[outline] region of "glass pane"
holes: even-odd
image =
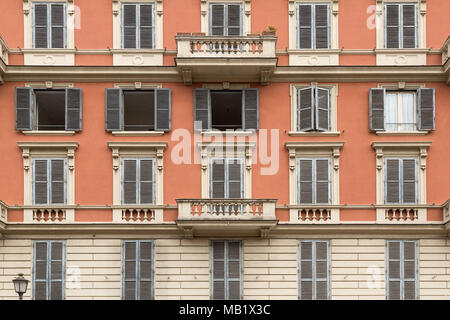
[[[398,98],[397,94],[388,94],[386,95],[385,106],[385,130],[388,131],[397,131],[398,129]]]
[[[414,94],[410,93],[406,94],[402,94],[402,123],[401,130],[404,131],[413,131],[415,130],[414,111]]]

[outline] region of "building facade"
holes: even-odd
[[[445,111],[450,97],[450,24],[447,18],[450,5],[447,0],[102,0],[3,0],[0,5],[0,201],[0,299],[17,299],[11,280],[20,272],[31,282],[24,299],[450,299],[450,140],[450,111]]]

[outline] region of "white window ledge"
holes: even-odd
[[[43,131],[34,130],[32,131],[22,131],[23,134],[27,136],[71,136],[75,135],[75,131],[65,131],[63,130],[53,131],[48,130],[50,131],[41,130]]]
[[[419,136],[426,135],[430,133],[429,131],[386,131],[378,131],[377,130],[376,135],[383,136]]]
[[[237,136],[250,136],[256,134],[256,131],[245,131],[241,130],[233,131],[216,131],[213,130],[209,131],[203,131],[201,134],[205,136],[228,136],[232,137]]]
[[[164,135],[165,132],[163,131],[113,131],[112,134],[114,136],[160,136]]]
[[[303,136],[307,137],[312,136],[339,136],[340,134],[340,132],[339,131],[335,132],[334,131],[324,132],[305,132],[291,131],[287,133],[290,136]]]

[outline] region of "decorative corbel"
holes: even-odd
[[[339,0],[333,0],[332,7],[332,14],[335,16],[337,16],[339,12]]]
[[[113,0],[113,15],[117,16],[118,14],[119,16],[119,0]]]
[[[379,149],[376,149],[376,168],[378,171],[382,170],[383,166],[383,151],[380,147]]]
[[[291,171],[294,171],[296,166],[295,159],[296,161],[296,153],[295,149],[290,149],[289,152],[289,167]]]
[[[252,168],[252,152],[250,148],[247,148],[246,153],[245,151],[246,161],[246,168],[249,172]]]
[[[420,148],[420,167],[423,171],[424,170],[426,169],[426,160],[428,153],[427,155],[427,150],[424,146],[423,148]]]
[[[30,12],[30,7],[31,5],[29,0],[23,0],[23,11],[25,15],[28,15]]]
[[[208,164],[208,154],[206,148],[203,148],[201,152],[201,168],[203,171],[207,170]]]
[[[28,148],[23,148],[22,153],[23,158],[23,162],[24,170],[27,171],[29,170],[30,166],[30,149]]]
[[[74,169],[74,156],[75,150],[71,148],[70,147],[67,151],[67,157],[68,169],[71,171],[75,170]]]
[[[45,81],[45,85],[46,89],[52,89],[53,87],[53,82],[51,81]]]
[[[158,148],[157,151],[156,155],[157,159],[157,169],[160,171],[164,170],[163,169],[163,154],[164,156],[163,148]]]
[[[333,155],[333,167],[335,171],[338,171],[339,169],[339,162],[340,152],[339,148],[333,148],[332,157]]]
[[[120,163],[120,155],[119,148],[114,148],[112,149],[113,165],[113,170],[116,171],[119,169]]]
[[[260,230],[260,234],[261,238],[266,239],[269,237],[270,227],[262,227]]]

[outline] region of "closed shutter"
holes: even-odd
[[[402,197],[403,203],[417,203],[417,197],[416,193],[417,185],[417,178],[416,159],[403,159],[402,163],[403,165],[403,174],[402,189],[403,193]]]
[[[154,189],[154,161],[150,159],[142,159],[139,161],[140,167],[140,182],[139,180],[140,186],[140,203],[145,204],[154,203],[154,198],[155,200],[154,194],[155,190]]]
[[[416,32],[417,34],[416,23],[417,16],[416,9],[416,4],[402,4],[401,9],[402,7],[402,14],[403,24],[402,28],[403,44],[402,48],[417,48],[416,41]]]
[[[330,170],[329,172],[330,163],[329,159],[321,159],[315,161],[315,203],[330,203],[330,189],[331,185],[330,176]]]
[[[33,12],[34,16],[34,28],[33,32],[34,38],[34,48],[49,48],[48,39],[48,11],[47,4],[34,3],[34,8]]]
[[[208,130],[210,126],[210,89],[194,89],[194,121],[196,122],[200,122],[200,126],[194,123],[194,127],[196,131]]]
[[[428,88],[426,89],[418,89],[418,112],[417,110],[418,116],[418,130],[435,130],[435,88]]]
[[[298,37],[297,44],[300,49],[312,49],[312,36],[313,38],[312,29],[312,5],[298,5],[297,20],[297,31]]]
[[[416,251],[417,241],[403,241],[403,282],[404,280],[403,289],[403,299],[408,300],[413,300],[417,299],[416,289],[417,283],[417,262]]]
[[[47,258],[48,260],[47,241],[36,241],[34,244],[34,267],[33,271],[34,281],[33,295],[35,300],[47,300],[47,289],[48,267]]]
[[[225,32],[225,6],[222,4],[212,4],[210,8],[211,18],[210,16],[211,34],[213,36],[221,36],[226,35]]]
[[[300,259],[299,266],[299,273],[300,291],[299,295],[301,300],[312,300],[313,298],[313,243],[309,241],[300,241],[299,247],[300,249],[299,255]]]
[[[141,300],[149,300],[153,299],[153,242],[149,241],[139,241],[139,265],[138,263],[139,277],[138,298]]]
[[[213,267],[212,274],[212,299],[218,300],[222,300],[226,299],[225,288],[225,241],[212,241],[212,269]]]
[[[297,123],[298,131],[308,131],[313,130],[314,126],[314,119],[313,115],[314,111],[314,99],[313,97],[314,91],[312,87],[301,89],[297,89],[297,106],[298,114],[297,119],[298,117]]]
[[[20,87],[15,87],[15,126],[16,130],[32,130],[33,126],[33,121],[32,112],[34,103],[33,92],[32,88]]]
[[[123,204],[137,204],[137,160],[125,159],[122,162],[122,167],[123,171],[122,176],[122,194]]]
[[[62,300],[64,297],[64,272],[65,274],[64,265],[64,243],[61,241],[51,241],[50,264],[50,300]]]
[[[400,203],[400,159],[385,159],[385,199],[386,203]]]
[[[68,88],[65,93],[66,123],[66,130],[81,131],[82,125],[82,90],[78,88],[74,89]]]
[[[51,48],[65,48],[65,4],[51,4]]]
[[[384,130],[384,108],[386,92],[386,89],[377,89],[374,88],[370,89],[369,108],[369,114],[370,130],[375,131]]]
[[[154,46],[153,40],[154,34],[153,8],[153,5],[142,4],[139,6],[140,10],[140,48],[153,48]]]
[[[35,159],[33,168],[34,172],[34,200],[34,204],[48,204],[48,160],[39,160]]]
[[[137,20],[136,16],[137,16],[136,12],[137,6],[134,4],[123,4],[122,14],[123,14],[122,20],[122,24],[123,48],[137,48]]]
[[[227,241],[227,279],[228,295],[227,299],[232,300],[237,300],[241,299],[241,241]]]
[[[242,287],[242,262],[241,255],[242,257],[241,247],[242,245],[240,241],[212,241],[212,299],[221,300],[236,300],[241,299]]]
[[[324,300],[329,299],[330,282],[329,275],[329,256],[328,249],[329,245],[328,241],[323,241],[317,240],[311,241],[299,241],[299,291],[299,298],[302,300]]]
[[[164,131],[171,131],[171,89],[155,89],[155,130]]]
[[[122,89],[114,89],[107,88],[105,91],[105,101],[106,99],[105,107],[105,119],[106,117],[105,126],[107,131],[118,131],[122,130],[123,126],[122,122],[123,108],[123,100]]]
[[[388,300],[400,300],[401,298],[401,249],[399,241],[388,241],[387,244],[388,257],[387,261],[388,287]]]
[[[249,130],[253,129],[254,130],[259,130],[259,89],[243,89],[243,99],[244,103],[243,107],[244,111],[244,129]]]
[[[222,160],[213,160],[211,166],[211,186],[212,188],[211,193],[211,197],[214,198],[225,198],[225,168],[226,162],[225,164],[225,159],[220,159]]]
[[[227,7],[227,34],[225,35],[232,36],[237,36],[241,35],[241,6],[238,4],[228,4]]]
[[[389,240],[387,243],[387,299],[392,300],[412,300],[417,299],[417,241],[393,240]]]
[[[302,160],[298,160],[299,176],[298,179],[298,188],[299,204],[305,204],[303,203],[309,204],[313,203],[313,160]]]
[[[330,89],[316,88],[316,113],[315,111],[316,119],[316,129],[320,131],[330,131]]]
[[[228,176],[227,180],[228,186],[228,191],[225,196],[228,198],[243,198],[243,187],[242,189],[243,181],[243,162],[239,159],[228,159],[227,164],[228,164],[227,169]]]
[[[329,48],[329,5],[315,5],[314,10],[315,8],[315,49],[324,49]]]
[[[313,244],[315,244],[315,290],[315,300],[327,300],[329,297],[329,277],[328,246],[328,241],[317,241]]]
[[[400,48],[400,13],[398,4],[389,4],[385,6],[385,44],[386,48]]]
[[[138,245],[137,241],[124,241],[124,249],[123,280],[123,298],[126,300],[134,300],[138,299],[137,292],[137,280],[138,276],[137,269],[138,269],[137,262],[137,255]]]
[[[51,167],[51,199],[50,203],[55,204],[63,204],[66,202],[65,191],[65,159],[58,159],[56,160],[50,160]]]

